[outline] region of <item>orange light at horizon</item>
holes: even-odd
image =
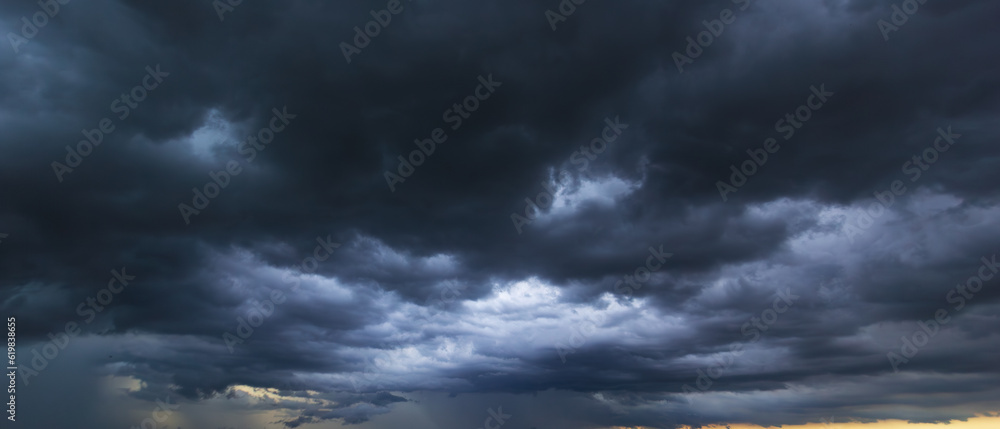
[[[834,416],[831,423],[813,423],[792,425],[770,426],[763,426],[750,424],[732,423],[728,425],[730,429],[996,429],[1000,428],[1000,415],[980,415],[964,421],[958,420],[953,420],[946,423],[911,423],[901,420],[882,420],[870,423],[852,422],[837,422]],[[726,425],[708,425],[700,429],[726,429]],[[645,427],[616,427],[612,429],[653,429]],[[685,425],[682,429],[693,429]]]

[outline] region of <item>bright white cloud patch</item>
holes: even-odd
[[[190,152],[203,161],[210,162],[216,161],[215,151],[220,147],[235,147],[236,143],[241,140],[237,137],[237,127],[228,121],[218,109],[211,109],[205,116],[203,125],[195,130],[182,141],[188,146]]]

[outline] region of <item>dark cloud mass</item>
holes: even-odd
[[[480,427],[597,428],[616,426],[680,427],[730,423],[772,425],[890,419],[937,423],[1000,410],[997,258],[1000,228],[1000,65],[995,54],[1000,4],[987,0],[909,2],[880,0],[544,1],[375,0],[351,4],[306,0],[274,2],[55,0],[0,3],[0,27],[9,43],[0,55],[0,295],[3,317],[16,317],[19,417],[25,427],[138,425],[153,415],[160,427]],[[72,403],[78,417],[54,415],[40,404],[51,399]],[[180,408],[151,415],[159,401],[174,401]]]

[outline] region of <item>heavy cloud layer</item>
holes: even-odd
[[[403,1],[387,25],[347,62],[343,46],[388,3],[246,2],[230,8],[206,1],[149,2],[103,0],[65,3],[34,36],[1,55],[0,234],[0,295],[4,316],[17,316],[20,366],[31,368],[32,351],[74,321],[83,329],[45,371],[21,375],[26,402],[46,396],[60,376],[84,398],[97,377],[129,385],[106,399],[142,411],[97,417],[136,425],[158,397],[184,401],[182,427],[246,420],[270,425],[391,424],[394,410],[419,425],[477,425],[500,402],[514,425],[529,427],[675,426],[733,422],[773,425],[820,421],[820,417],[945,421],[997,410],[998,298],[995,261],[1000,233],[998,114],[997,3],[984,0],[927,2],[892,32],[893,2],[872,0],[647,2],[585,2],[557,21],[558,1]],[[53,166],[105,119],[115,126],[69,173]],[[679,71],[677,58],[727,8],[736,20]],[[19,36],[38,3],[0,4],[0,29]],[[438,128],[448,135],[404,180],[399,164]],[[455,109],[488,78],[498,83],[454,129]],[[902,349],[941,309],[947,314],[915,356]],[[198,196],[229,164],[228,184],[203,208]],[[137,102],[121,100],[158,67],[158,85]],[[273,141],[250,152],[247,137],[274,125]],[[118,292],[105,294],[114,270],[135,277]],[[823,106],[790,117],[825,91]],[[421,421],[416,410],[449,414]],[[735,174],[749,159],[756,172]],[[24,419],[56,417],[24,411]],[[769,137],[781,148],[763,151]]]

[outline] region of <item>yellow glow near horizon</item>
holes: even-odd
[[[989,415],[970,418],[966,421],[953,420],[947,423],[910,423],[900,420],[882,420],[871,423],[847,422],[836,422],[836,417],[833,418],[834,422],[829,424],[821,423],[812,423],[801,425],[788,425],[764,427],[759,425],[737,424],[729,424],[730,429],[852,429],[995,429],[1000,428],[1000,416]],[[725,425],[704,426],[702,429],[725,429]]]
[[[966,421],[954,420],[947,423],[910,423],[900,420],[882,420],[870,423],[848,422],[836,422],[835,416],[832,423],[814,423],[795,425],[766,426],[733,423],[729,424],[729,429],[996,429],[1000,428],[1000,415],[992,415],[995,413],[988,413],[991,415],[982,415],[970,418]],[[700,429],[726,429],[726,425],[712,425],[703,427]],[[614,427],[611,429],[652,429],[645,427]],[[683,426],[684,429],[692,429],[687,426]]]

